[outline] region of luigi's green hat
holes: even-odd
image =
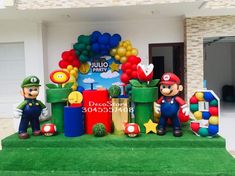
[[[21,88],[34,86],[38,87],[42,85],[38,84],[40,83],[40,81],[38,77],[34,76],[29,76],[27,77],[26,77],[23,81],[21,85]]]

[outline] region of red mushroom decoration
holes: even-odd
[[[51,124],[44,124],[42,127],[41,131],[43,135],[48,136],[52,136],[56,134],[56,126],[54,124],[50,123]]]
[[[140,131],[140,128],[138,124],[134,123],[126,123],[124,127],[124,133],[130,137],[137,137],[135,136],[139,135]]]

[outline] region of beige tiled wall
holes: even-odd
[[[209,37],[228,36],[235,36],[235,16],[215,16],[211,17],[202,17],[186,18],[185,21],[185,79],[185,87],[187,91],[186,97],[188,98],[197,90],[203,88],[203,38]]]

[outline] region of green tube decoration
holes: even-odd
[[[141,133],[145,133],[145,130],[144,123],[147,123],[150,119],[153,120],[153,111],[154,113],[153,104],[155,100],[156,102],[158,89],[157,87],[132,87],[132,100],[135,104],[135,112],[134,110],[135,117],[135,121],[140,127],[140,129]]]
[[[58,134],[59,133],[63,133],[64,131],[64,106],[66,106],[67,99],[69,95],[72,91],[72,89],[70,88],[56,88],[54,89],[48,89],[46,90],[47,100],[48,103],[51,103],[52,113],[52,122],[56,125]]]

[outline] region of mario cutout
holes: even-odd
[[[23,81],[21,85],[22,90],[21,93],[24,98],[24,101],[19,105],[17,107],[14,112],[14,117],[17,118],[21,118],[18,133],[18,137],[21,139],[25,139],[29,138],[29,134],[27,133],[27,129],[30,122],[30,124],[32,128],[33,136],[37,136],[41,135],[39,117],[43,118],[47,116],[48,112],[48,110],[46,106],[40,101],[36,99],[39,93],[40,81],[36,76],[27,76]]]
[[[166,127],[168,119],[168,118],[171,119],[173,128],[173,134],[176,138],[182,136],[182,133],[180,121],[178,115],[179,109],[181,108],[184,115],[189,115],[189,110],[187,105],[185,101],[178,96],[179,92],[183,91],[183,87],[180,83],[180,79],[175,74],[171,73],[164,73],[162,77],[160,83],[160,91],[163,96],[158,99],[155,105],[155,108],[156,112],[161,114],[158,125],[157,135],[165,135],[166,133]]]

